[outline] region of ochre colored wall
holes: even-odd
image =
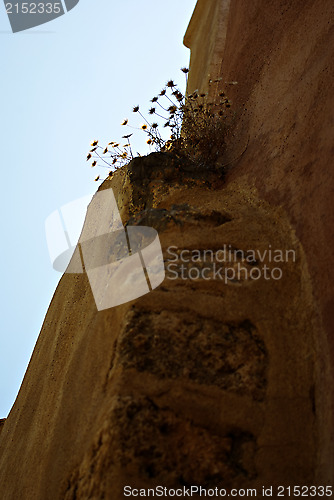
[[[328,373],[318,371],[317,356],[323,350],[313,301],[311,284],[304,252],[284,211],[265,202],[244,178],[226,183],[216,171],[204,171],[169,154],[158,153],[136,160],[104,183],[101,189],[113,188],[124,222],[155,227],[159,232],[165,259],[171,258],[167,250],[170,245],[182,249],[221,250],[225,244],[237,249],[258,249],[263,253],[270,245],[283,251],[293,249],[297,258],[284,263],[282,280],[236,279],[226,283],[218,279],[181,280],[167,279],[154,291],[132,302],[99,312],[96,308],[87,278],[83,275],[64,275],[54,296],[17,399],[0,435],[0,482],[2,499],[71,500],[89,498],[119,500],[123,498],[123,485],[146,488],[161,485],[172,488],[195,485],[211,488],[257,488],[260,492],[261,486],[325,484],[331,479],[321,435],[326,404],[321,397]],[[239,264],[249,270],[254,266],[240,260],[231,264]],[[270,268],[272,264],[267,256],[264,262]]]
[[[226,88],[237,112],[234,132],[225,159],[230,163],[227,179],[215,170],[202,170],[168,153],[159,153],[134,160],[105,182],[100,189],[114,189],[124,223],[153,226],[158,230],[165,255],[170,244],[182,248],[219,249],[225,244],[241,249],[269,247],[296,250],[296,261],[284,264],[284,278],[274,283],[260,280],[222,282],[167,280],[149,295],[118,307],[98,312],[86,275],[64,275],[56,291],[16,401],[0,433],[0,488],[2,500],[122,499],[124,483],[139,487],[198,485],[243,488],[276,485],[333,484],[332,365],[334,343],[332,337],[333,270],[331,264],[333,241],[333,183],[331,169],[333,118],[333,7],[328,0],[297,2],[231,0],[231,4],[201,0],[186,38],[192,49],[189,86],[193,88],[206,84],[208,76],[223,76],[223,81],[239,83]]]
[[[189,74],[188,87],[189,92],[198,89],[202,89],[206,88],[208,79],[219,75],[223,58],[227,29],[228,16],[231,0],[218,1],[216,0],[198,0],[193,14],[184,38],[184,44],[191,49],[190,66],[191,70]]]
[[[310,272],[313,292],[325,338],[322,351],[318,355],[319,369],[329,363],[325,359],[328,351],[331,367],[334,361],[334,269],[333,265],[334,229],[334,177],[333,173],[334,129],[334,5],[333,0],[306,1],[277,0],[270,2],[263,0],[246,1],[240,0],[206,2],[199,0],[197,6],[199,16],[194,15],[185,38],[185,44],[191,48],[191,77],[189,81],[189,92],[197,88],[206,90],[208,78],[222,77],[222,82],[239,82],[235,85],[225,84],[226,92],[233,102],[236,118],[235,136],[226,155],[226,162],[238,158],[231,166],[227,182],[241,179],[258,190],[259,196],[274,206],[283,208],[303,246]],[[324,425],[328,432],[325,442],[333,442],[332,411],[329,403]],[[221,41],[217,41],[212,51],[208,53],[210,34],[220,30],[222,34]],[[330,370],[324,392],[333,395],[333,376]],[[212,9],[214,3],[217,12],[225,6],[225,12],[216,17],[210,16],[211,24],[205,19]],[[332,451],[325,460],[332,470]],[[248,146],[243,155],[239,157],[248,141]],[[205,32],[200,28],[206,24]]]

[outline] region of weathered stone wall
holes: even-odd
[[[189,81],[189,90],[200,88],[206,89],[208,78],[222,77],[222,82],[239,82],[235,85],[226,84],[226,90],[236,112],[235,138],[230,146],[226,161],[239,158],[232,166],[227,182],[239,180],[257,189],[260,197],[271,205],[283,208],[303,247],[310,272],[314,299],[317,304],[321,325],[318,335],[323,346],[317,360],[320,370],[328,366],[327,353],[332,367],[334,358],[333,328],[334,324],[334,270],[332,265],[334,237],[333,117],[334,111],[334,5],[331,0],[307,1],[274,0],[274,2],[233,0],[229,3],[225,0],[213,2],[218,12],[220,7],[220,16],[212,17],[206,33],[201,32],[202,21],[211,8],[211,2],[199,0],[197,6],[199,16],[194,16],[185,37],[185,44],[191,48],[191,77]],[[333,412],[330,401],[333,397],[332,370],[328,368],[328,381],[323,392],[328,394],[327,408],[323,416],[324,438],[322,450],[330,443],[326,463],[329,471],[333,471]],[[209,55],[206,51],[208,36],[218,30],[223,35]],[[239,157],[248,141],[247,150]],[[207,59],[203,67],[203,53]],[[206,68],[201,74],[200,67]]]
[[[190,23],[184,38],[184,44],[191,49],[190,66],[191,70],[189,74],[188,87],[189,93],[196,89],[203,90],[207,90],[208,81],[211,77],[216,78],[220,75],[223,58],[226,39],[231,0],[198,0]]]
[[[160,484],[171,487],[196,484],[208,487],[259,487],[263,484],[312,484],[318,481],[321,411],[319,393],[326,382],[326,374],[317,372],[317,360],[320,348],[310,279],[303,250],[283,210],[270,205],[259,198],[256,190],[240,180],[225,184],[219,173],[196,170],[167,154],[155,154],[132,162],[129,172],[120,171],[101,188],[114,187],[124,222],[154,226],[159,232],[165,257],[169,246],[218,250],[225,244],[237,249],[259,248],[262,252],[269,247],[295,250],[297,259],[283,264],[284,277],[277,281],[232,279],[226,284],[220,280],[166,280],[158,289],[134,302],[98,313],[87,280],[84,275],[64,275],[55,294],[17,400],[0,436],[0,481],[3,499],[31,498],[44,499],[123,498],[122,486],[147,487]],[[239,262],[246,267],[258,267],[259,263]]]
[[[131,303],[98,313],[86,275],[63,275],[53,299],[17,399],[0,435],[0,487],[2,499],[122,499],[124,484],[139,487],[198,485],[205,487],[259,487],[263,485],[330,484],[332,479],[331,348],[329,304],[332,299],[330,253],[325,236],[333,242],[332,234],[331,181],[330,168],[332,91],[332,5],[328,2],[280,2],[269,3],[232,0],[229,8],[226,43],[211,53],[221,53],[224,79],[239,82],[228,90],[239,113],[227,160],[238,157],[249,139],[247,150],[233,165],[226,179],[219,170],[199,170],[168,153],[137,159],[104,183],[100,189],[113,187],[124,223],[153,226],[158,230],[166,260],[170,244],[181,249],[220,249],[225,244],[241,250],[276,248],[295,251],[296,259],[282,264],[282,280],[183,280],[166,279],[158,289]],[[200,86],[202,61],[210,62],[210,50],[201,56],[201,46],[207,51],[205,29],[193,49],[189,85]],[[227,3],[199,2],[200,9],[206,7],[221,25],[220,12],[226,11]],[[260,261],[238,263],[247,269],[260,267]],[[196,22],[212,23],[204,10]]]

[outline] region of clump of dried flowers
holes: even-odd
[[[140,129],[146,136],[146,142],[150,150],[163,152],[169,151],[179,156],[184,157],[201,167],[214,166],[219,162],[225,150],[231,122],[231,104],[222,87],[221,79],[209,80],[209,92],[201,92],[197,90],[189,94],[182,93],[173,80],[169,80],[159,94],[152,98],[147,114],[143,114],[139,105],[134,106],[132,111],[141,117],[143,124],[139,127],[130,126],[128,119],[124,119],[121,125],[133,129]],[[133,132],[122,135],[122,141],[111,141],[105,146],[100,146],[98,140],[93,141],[86,161],[92,160],[91,167],[101,166],[110,169],[109,175],[132,160],[134,156],[130,140],[133,134]],[[181,71],[188,77],[189,68],[182,68]],[[97,176],[95,180],[99,180],[101,176]],[[214,94],[214,98],[209,97]]]

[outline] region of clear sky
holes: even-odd
[[[108,170],[93,170],[85,160],[91,141],[96,138],[104,142],[120,139],[125,130],[119,125],[124,118],[132,118],[131,107],[138,104],[148,107],[150,99],[161,90],[167,80],[172,78],[184,86],[184,76],[178,69],[189,64],[189,50],[182,45],[182,40],[197,0],[80,0],[79,4],[68,13],[49,23],[25,32],[12,34],[4,5],[0,2],[1,100],[1,231],[2,236],[1,249],[0,418],[6,417],[15,399],[60,275],[52,269],[46,243],[44,225],[47,216],[62,205],[92,192],[99,186],[93,181],[97,174],[106,175]]]

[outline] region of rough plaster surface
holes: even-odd
[[[48,499],[123,498],[122,486],[147,487],[162,484],[170,487],[197,484],[208,487],[259,487],[263,484],[312,484],[318,480],[322,416],[326,405],[321,395],[327,372],[318,368],[318,353],[323,349],[314,308],[310,278],[303,250],[283,210],[269,205],[241,178],[226,185],[218,172],[197,172],[169,154],[154,154],[131,163],[128,171],[122,170],[100,188],[114,187],[124,222],[149,224],[158,230],[166,259],[170,258],[168,247],[172,244],[180,249],[220,249],[225,243],[238,249],[265,248],[294,249],[297,259],[283,264],[283,279],[273,282],[261,280],[235,280],[225,284],[218,280],[165,280],[159,288],[136,301],[98,313],[85,275],[64,275],[55,294],[17,400],[0,436],[0,482],[3,499],[25,498]]]
[[[240,112],[227,160],[236,157],[249,137],[248,148],[225,179],[219,171],[199,171],[168,154],[155,154],[137,160],[105,182],[101,189],[114,188],[124,223],[153,225],[159,232],[166,259],[168,247],[218,249],[226,243],[238,249],[264,248],[294,249],[297,261],[283,264],[284,277],[280,281],[244,280],[223,283],[217,280],[182,281],[166,279],[158,289],[134,302],[98,313],[85,275],[63,275],[53,299],[16,402],[4,425],[0,427],[0,485],[2,499],[122,499],[122,486],[145,487],[161,484],[172,487],[195,484],[210,487],[257,487],[261,485],[332,484],[331,362],[334,348],[331,336],[333,291],[331,261],[333,236],[332,178],[331,173],[333,91],[333,11],[331,2],[245,2],[233,0],[229,8],[226,44],[220,47],[221,66],[226,81],[239,81],[228,92]],[[205,30],[192,55],[191,74],[200,75],[201,46],[207,51]],[[194,77],[194,89],[202,83]]]
[[[207,37],[201,32],[202,20],[211,3],[199,0],[197,7],[203,13],[198,17],[194,16],[184,41],[191,49],[191,58],[189,90],[197,88],[206,89],[208,77],[221,77],[223,82],[239,82],[235,85],[226,84],[226,92],[232,100],[236,116],[235,138],[230,145],[226,161],[233,161],[227,182],[244,178],[248,184],[256,186],[260,197],[266,200],[270,205],[283,207],[303,247],[308,264],[315,299],[319,307],[321,331],[325,333],[328,350],[319,353],[319,365],[326,363],[327,351],[333,366],[334,352],[333,330],[334,322],[334,272],[333,268],[334,220],[333,134],[334,98],[334,5],[332,0],[296,2],[288,0],[275,0],[275,2],[231,0],[229,11],[212,19],[206,30],[207,34],[220,30],[224,34],[227,24],[227,37],[215,43],[213,51],[206,61],[206,72],[200,72],[204,50],[208,50]],[[322,447],[329,445],[326,461],[329,471],[333,471],[333,410],[329,405],[323,427],[328,431]],[[332,371],[324,391],[333,396]],[[213,3],[224,6],[224,0]]]

